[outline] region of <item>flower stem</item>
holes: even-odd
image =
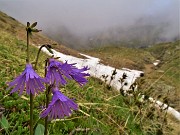
[[[29,33],[28,22],[27,24],[27,30],[26,28],[27,34],[27,63],[29,63]]]
[[[50,86],[49,86],[46,91],[46,108],[48,108],[49,100],[49,96]],[[46,116],[45,119],[45,130],[44,135],[47,135],[48,133],[48,116]]]
[[[46,85],[46,108],[48,108],[49,100],[49,94],[51,86],[50,88],[50,86],[48,87],[47,83]],[[45,119],[45,130],[44,135],[47,135],[48,133],[48,116],[46,116]],[[45,78],[47,73],[48,60],[47,58],[45,65]]]
[[[47,45],[42,45],[39,49],[37,55],[34,68],[36,70],[39,57],[40,52],[42,48],[46,46]]]
[[[30,93],[30,135],[33,135],[33,95],[34,94]]]
[[[30,135],[33,135],[33,95],[34,94],[30,93]],[[30,29],[28,25],[29,24],[27,21],[27,30],[26,28],[27,34],[27,58],[26,62],[29,63],[30,59],[29,61],[29,39]]]
[[[42,44],[38,51],[35,63],[34,69],[36,70],[39,57],[41,50],[43,47],[46,47],[49,52],[52,53],[54,53],[50,50],[51,46],[52,45],[46,44],[43,45]],[[47,65],[47,60],[45,65],[46,67]],[[46,69],[45,71],[45,77],[46,75]]]

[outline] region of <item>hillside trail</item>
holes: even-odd
[[[152,64],[145,64],[145,66],[144,70],[145,74],[148,74],[154,71],[154,67],[156,67]]]

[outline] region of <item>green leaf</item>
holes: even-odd
[[[1,120],[0,118],[1,127],[5,129],[9,128],[10,126],[7,120],[4,116],[3,114]]]
[[[37,24],[37,22],[35,22],[29,27],[34,28]]]
[[[44,125],[40,124],[38,124],[35,130],[35,135],[44,135],[44,131],[45,129]]]
[[[39,32],[43,30],[34,29],[31,29],[32,32]]]
[[[30,25],[29,21],[28,23],[27,21],[27,27],[31,26]]]

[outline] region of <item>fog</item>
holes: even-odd
[[[171,41],[176,40],[180,38],[179,30],[180,18],[179,12],[180,2],[179,0],[51,0],[53,1],[45,0],[0,0],[0,10],[4,12],[18,20],[24,24],[28,21],[33,22],[38,21],[38,28],[43,30],[44,34],[61,43],[72,48],[79,49],[86,48],[90,48],[99,46],[114,45],[118,46],[121,45],[125,45],[131,47],[143,47],[155,44],[154,43]]]

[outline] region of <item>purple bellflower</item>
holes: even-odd
[[[80,69],[79,69],[74,66],[76,64],[68,64],[66,61],[61,67],[65,72],[67,75],[65,76],[69,76],[78,83],[82,86],[83,85],[87,83],[88,82],[86,78],[84,77],[89,76],[91,75],[88,73],[83,73],[88,70],[90,69],[87,67],[87,66]]]
[[[60,62],[55,60],[56,59],[50,59],[49,62],[49,66],[47,67],[47,71],[46,80],[51,84],[55,84],[53,85],[59,86],[60,84],[64,85],[68,82],[64,79],[66,78],[71,79],[73,79],[81,85],[81,86],[87,83],[87,79],[85,77],[90,75],[87,73],[83,73],[88,70],[90,69],[86,67],[85,67],[81,69],[79,69],[74,66],[76,64],[68,64],[67,62],[63,63]]]
[[[48,108],[41,113],[40,117],[43,118],[47,116],[49,120],[54,119],[61,119],[65,117],[66,116],[70,116],[72,113],[71,109],[76,110],[78,110],[78,106],[74,101],[70,99],[60,92],[58,88],[56,87],[55,86],[52,90],[53,94],[52,100],[50,104],[49,103]]]
[[[49,59],[49,66],[47,68],[46,80],[51,84],[53,84],[57,86],[61,85],[59,84],[65,85],[67,83],[64,77],[63,76],[63,69],[62,71],[61,67],[63,63],[57,61],[52,58],[53,59]]]
[[[33,69],[31,64],[26,64],[26,67],[22,74],[15,78],[12,82],[8,83],[9,85],[10,86],[6,89],[9,89],[13,87],[14,87],[10,93],[13,93],[20,90],[19,95],[22,95],[24,89],[26,88],[26,93],[30,95],[31,92],[34,96],[35,94],[36,93],[43,92],[43,88],[44,90],[45,88],[43,84],[44,81],[45,83],[45,79],[41,78],[34,70],[35,69]]]

